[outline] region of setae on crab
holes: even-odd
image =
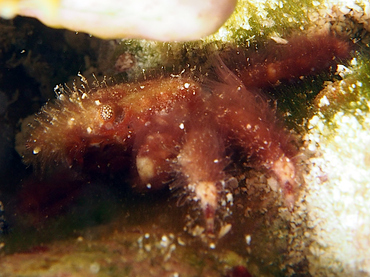
[[[286,44],[277,45],[274,50],[261,59],[237,55],[239,65],[237,69],[227,66],[218,55],[211,56],[215,78],[203,78],[200,82],[187,73],[175,76],[155,78],[134,83],[125,83],[109,86],[103,83],[90,89],[85,81],[82,89],[67,90],[60,88],[57,92],[57,99],[45,105],[36,116],[25,132],[24,148],[21,152],[25,162],[43,168],[53,163],[77,170],[97,170],[104,172],[130,171],[130,185],[141,191],[150,191],[168,188],[179,189],[203,211],[205,231],[210,234],[214,233],[219,205],[225,194],[230,177],[225,168],[231,163],[240,163],[233,157],[243,157],[252,167],[271,172],[280,186],[286,206],[293,209],[299,186],[299,170],[294,159],[298,151],[292,135],[285,129],[277,118],[276,110],[261,92],[260,88],[274,85],[281,81],[319,73],[336,64],[336,59],[346,59],[350,51],[350,44],[330,34],[317,35],[292,37]]]

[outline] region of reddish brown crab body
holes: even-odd
[[[180,77],[160,78],[139,83],[121,84],[110,87],[99,87],[87,92],[73,91],[68,93],[62,92],[54,104],[49,104],[44,107],[30,130],[26,143],[27,149],[23,154],[25,161],[42,167],[52,161],[74,167],[94,166],[120,170],[129,162],[132,170],[132,185],[141,190],[161,189],[171,184],[171,188],[183,188],[191,201],[195,201],[204,212],[206,229],[211,233],[214,228],[214,219],[226,185],[226,180],[231,177],[223,170],[231,161],[233,151],[241,150],[243,154],[255,168],[269,170],[274,174],[282,189],[286,204],[291,208],[295,201],[297,170],[293,158],[298,152],[292,145],[290,135],[278,122],[274,109],[260,94],[249,90],[245,86],[246,80],[241,81],[219,58],[215,58],[214,65],[218,80],[206,80],[200,84],[190,78]],[[255,70],[259,78],[254,87],[264,87],[266,83],[260,84],[265,68],[278,65],[275,58],[270,64],[267,60],[251,68],[245,66],[243,78]],[[275,74],[284,78],[300,77],[303,72],[297,72],[298,76],[294,74],[294,64],[289,62]],[[320,55],[320,60],[317,64],[317,71],[326,69],[327,65],[321,60],[326,59],[331,64],[338,51],[332,50]],[[294,54],[301,59],[311,57],[316,50],[310,45],[303,49],[295,49]],[[332,37],[336,41],[344,55],[348,55],[349,47]],[[264,82],[269,83],[271,78],[266,77]]]

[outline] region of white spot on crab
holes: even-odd
[[[247,245],[250,245],[251,241],[251,235],[247,234],[245,237],[245,238]]]
[[[75,117],[74,119],[73,117],[69,119],[67,124],[69,125],[67,126],[70,126],[74,125]]]
[[[231,194],[230,192],[226,194],[226,198],[227,202],[231,203],[232,201],[233,203],[233,197],[232,192]]]
[[[219,232],[218,237],[219,239],[223,237],[231,230],[232,226],[231,224],[227,224],[223,226],[222,226]]]
[[[271,177],[267,179],[267,183],[271,189],[272,190],[275,192],[277,192],[279,189],[279,185],[277,180],[275,179],[277,178]]]
[[[138,157],[136,160],[136,165],[138,173],[142,181],[144,181],[144,182],[151,179],[155,174],[154,165],[153,161],[150,158],[146,157]]]
[[[41,150],[41,148],[37,146],[37,148],[36,146],[33,150],[33,154],[35,155],[38,154]]]
[[[91,127],[87,127],[86,130],[88,134],[91,134],[92,132],[92,128]]]

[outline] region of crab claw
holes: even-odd
[[[285,204],[290,211],[293,210],[296,198],[296,190],[297,186],[296,177],[296,169],[295,165],[292,160],[285,156],[281,156],[277,161],[275,161],[273,167],[272,165],[272,170],[276,177],[282,190],[284,196],[284,200]]]
[[[177,158],[178,163],[177,165],[187,184],[187,190],[191,192],[191,201],[196,202],[203,212],[205,221],[205,228],[208,233],[214,233],[215,217],[219,203],[219,185],[225,178],[225,174],[223,170],[225,168],[224,145],[210,121],[207,122],[208,118],[201,118],[198,125],[189,125],[189,129],[186,130],[186,140]]]
[[[213,233],[214,229],[215,212],[217,208],[218,202],[218,194],[216,186],[214,182],[200,182],[195,185],[195,198],[200,202],[200,206],[203,211],[204,216],[205,220],[205,228],[208,233]]]

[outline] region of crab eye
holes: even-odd
[[[114,119],[114,115],[115,116],[113,108],[109,105],[104,105],[100,107],[100,116],[102,120],[107,121]]]

